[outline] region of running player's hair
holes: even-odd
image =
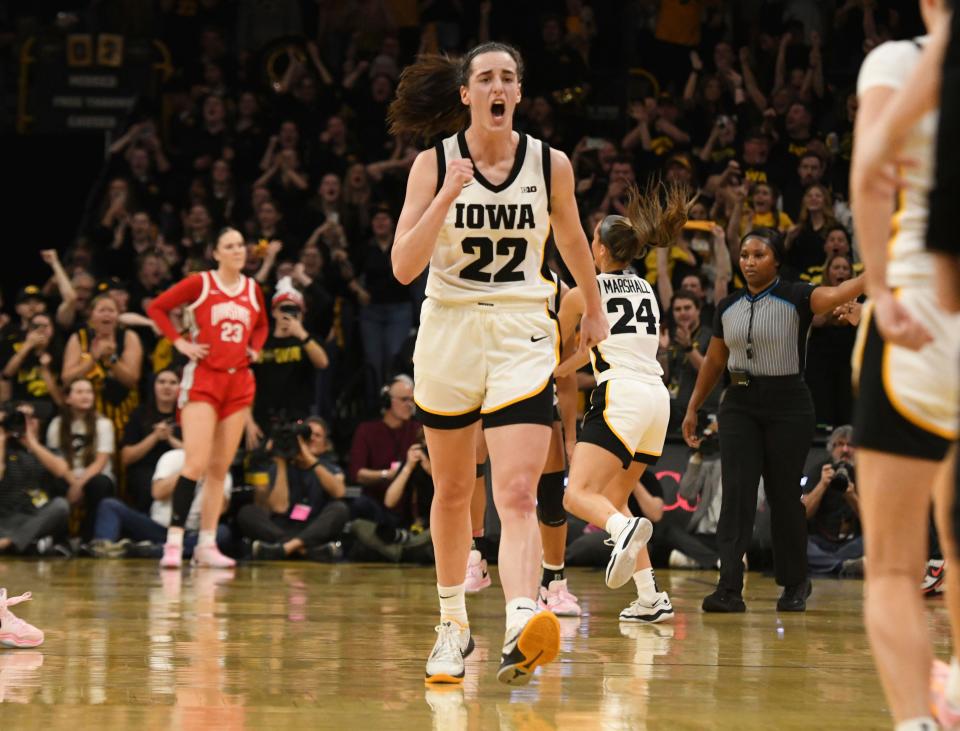
[[[614,259],[619,262],[627,262],[644,256],[650,247],[668,247],[674,243],[687,221],[689,210],[696,198],[686,184],[675,182],[666,184],[657,179],[651,179],[642,193],[634,183],[628,189],[627,195],[626,216],[613,215],[605,217],[600,228],[600,240],[611,252]]]
[[[401,73],[395,96],[388,109],[387,118],[390,134],[412,134],[426,139],[442,134],[452,134],[466,127],[469,120],[469,107],[463,104],[460,95],[460,87],[468,85],[472,61],[479,55],[490,52],[503,52],[511,56],[516,64],[518,80],[522,80],[524,68],[522,58],[518,50],[508,44],[497,42],[488,42],[476,46],[463,56],[459,58],[436,54],[422,54]]]

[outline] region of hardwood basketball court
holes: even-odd
[[[46,632],[46,643],[35,651],[0,649],[0,729],[348,729],[409,729],[530,731],[608,729],[878,729],[891,727],[868,649],[861,616],[862,581],[818,580],[806,614],[777,616],[774,606],[778,591],[772,580],[750,573],[745,591],[746,615],[704,615],[698,605],[716,579],[712,572],[661,572],[657,581],[669,592],[678,615],[671,623],[621,627],[616,615],[632,598],[631,585],[614,593],[604,588],[601,571],[569,570],[570,588],[580,597],[585,616],[562,620],[564,640],[561,661],[543,669],[529,686],[512,690],[495,679],[503,628],[503,598],[497,583],[467,601],[478,649],[469,660],[464,688],[431,690],[423,684],[424,661],[432,645],[437,602],[433,569],[376,565],[252,564],[233,571],[189,570],[161,573],[153,561],[74,560],[65,562],[6,560],[0,563],[0,582],[12,596],[30,590],[36,598],[13,611]],[[939,654],[946,656],[949,638],[945,613],[939,600],[931,618]]]

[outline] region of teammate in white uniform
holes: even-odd
[[[851,185],[855,220],[865,264],[869,303],[860,326],[854,366],[860,389],[855,424],[858,447],[858,483],[868,565],[865,599],[865,620],[878,670],[898,730],[938,729],[930,715],[929,678],[933,659],[922,599],[915,587],[927,557],[927,523],[932,492],[937,496],[940,533],[948,563],[957,555],[947,514],[942,508],[953,487],[944,460],[950,441],[956,439],[958,424],[958,378],[957,355],[960,350],[960,319],[944,310],[935,299],[935,262],[925,245],[937,112],[928,112],[908,129],[901,151],[916,164],[903,169],[896,213],[882,175],[865,175],[863,151],[869,151],[879,126],[906,87],[929,37],[909,41],[888,42],[875,49],[862,64],[858,82],[859,104]],[[920,4],[927,28],[936,27],[948,11],[941,0],[923,0]],[[948,589],[947,596],[955,619],[959,597]],[[954,659],[953,680],[960,686],[960,669]]]
[[[546,301],[555,289],[541,274],[544,244],[552,226],[560,253],[579,284],[593,282],[593,267],[576,208],[572,167],[565,155],[511,128],[513,112],[520,99],[522,64],[518,51],[504,44],[486,43],[457,60],[436,56],[422,57],[404,71],[389,116],[393,132],[428,136],[462,130],[419,155],[413,165],[392,251],[394,274],[405,284],[430,267],[414,358],[415,396],[433,464],[435,491],[431,515],[431,531],[436,557],[441,618],[436,643],[427,663],[426,682],[462,682],[465,656],[473,646],[465,607],[464,586],[471,532],[469,505],[475,480],[475,436],[482,423],[491,458],[494,498],[502,524],[499,572],[506,600],[506,631],[498,679],[506,683],[527,683],[537,667],[555,658],[559,650],[559,624],[552,612],[537,612],[536,600],[541,548],[535,504],[536,486],[545,461],[552,425],[552,379],[559,347],[556,323],[547,314]],[[597,291],[589,293],[582,330],[584,347],[591,347],[608,335]]]
[[[686,189],[676,186],[668,188],[666,206],[660,208],[660,186],[656,185],[641,195],[634,186],[629,190],[628,216],[607,216],[594,231],[592,250],[598,270],[597,284],[611,329],[610,337],[592,349],[591,360],[597,383],[574,452],[564,506],[573,514],[607,530],[614,544],[606,573],[606,584],[617,589],[634,577],[639,597],[620,613],[621,621],[658,622],[672,617],[673,610],[667,594],[657,589],[646,545],[652,533],[652,524],[645,518],[631,516],[626,502],[645,468],[661,455],[669,420],[670,398],[662,379],[663,372],[657,360],[660,330],[660,312],[652,286],[629,269],[629,262],[644,255],[649,246],[670,246],[682,228],[689,203]],[[571,351],[584,300],[581,288],[574,288],[561,304],[560,319],[565,353]],[[561,410],[566,409],[572,397],[571,374],[585,361],[573,355],[557,370],[561,380]]]

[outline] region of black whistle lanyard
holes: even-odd
[[[753,358],[752,331],[754,317],[754,306],[756,301],[751,299],[750,306],[750,312],[748,326],[746,352],[747,358],[752,361]]]

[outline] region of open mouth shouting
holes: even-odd
[[[495,121],[501,121],[504,119],[506,111],[506,105],[504,101],[500,100],[494,100],[491,105],[491,113]]]

